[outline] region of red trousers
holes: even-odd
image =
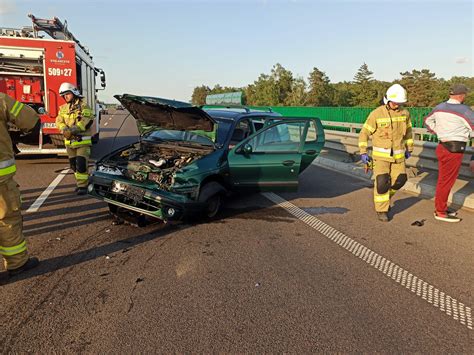
[[[446,212],[449,193],[457,178],[462,163],[463,153],[450,153],[443,145],[439,144],[436,149],[436,153],[438,160],[438,171],[439,169],[435,198],[435,206],[436,212],[443,213],[441,212]]]

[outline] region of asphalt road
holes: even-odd
[[[461,210],[462,223],[449,225],[432,219],[433,202],[399,192],[392,209],[393,219],[386,225],[376,220],[371,201],[372,191],[367,182],[312,165],[300,178],[299,193],[238,196],[228,201],[218,220],[206,223],[168,225],[158,224],[142,228],[125,225],[113,226],[105,204],[90,198],[75,196],[73,175],[67,174],[36,212],[27,212],[40,195],[67,165],[67,159],[54,157],[18,158],[17,182],[21,185],[26,233],[32,253],[43,261],[40,266],[0,287],[0,348],[2,353],[47,352],[131,353],[160,352],[431,352],[474,353],[471,307],[474,303],[474,213]],[[122,110],[104,118],[100,143],[94,147],[94,158],[136,139],[134,121]],[[411,226],[412,222],[423,219],[423,227]]]

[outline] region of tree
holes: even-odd
[[[334,90],[330,84],[330,81],[326,74],[320,70],[318,68],[314,67],[308,78],[309,86],[309,91],[307,97],[307,104],[314,106],[328,106],[332,105],[333,98],[334,94]]]
[[[303,78],[300,77],[293,80],[291,91],[289,95],[287,97],[285,103],[284,101],[284,105],[289,106],[301,106],[305,105],[307,96],[306,89],[307,86]]]
[[[191,101],[194,105],[204,105],[205,103],[206,96],[211,92],[211,90],[208,86],[202,85],[194,88],[192,96]]]
[[[359,68],[353,79],[354,87],[354,94],[352,98],[351,104],[355,106],[359,106],[368,107],[376,106],[380,98],[377,90],[377,86],[372,76],[373,72],[369,70],[367,63],[363,63]]]
[[[436,92],[439,91],[440,82],[436,78],[436,74],[431,72],[427,69],[417,70],[415,69],[410,72],[407,71],[399,74],[403,77],[398,82],[407,90],[408,98],[407,106],[414,106],[427,107],[436,105],[438,100]]]
[[[250,105],[279,105],[279,97],[280,93],[278,88],[273,77],[265,74],[260,74],[259,78],[251,85],[245,91],[247,99],[247,103]]]
[[[354,85],[350,82],[345,81],[337,83],[331,85],[334,93],[332,104],[334,106],[342,106],[344,107],[351,106],[355,94],[354,91]]]
[[[373,78],[372,76],[373,72],[369,70],[368,65],[364,62],[359,68],[353,79],[353,81],[357,84],[362,85],[370,82],[374,79]]]
[[[271,77],[275,85],[278,92],[278,104],[282,105],[286,102],[288,97],[291,93],[293,88],[293,81],[294,81],[292,72],[284,68],[281,64],[277,63],[272,68],[271,73]]]

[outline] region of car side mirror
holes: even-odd
[[[243,146],[242,151],[244,155],[250,155],[252,153],[253,149],[251,145],[247,143]]]

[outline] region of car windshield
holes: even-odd
[[[211,138],[201,135],[203,134],[198,134],[191,131],[164,130],[157,130],[153,131],[146,135],[145,140],[154,141],[181,141],[200,144],[204,145],[213,146],[214,144]]]

